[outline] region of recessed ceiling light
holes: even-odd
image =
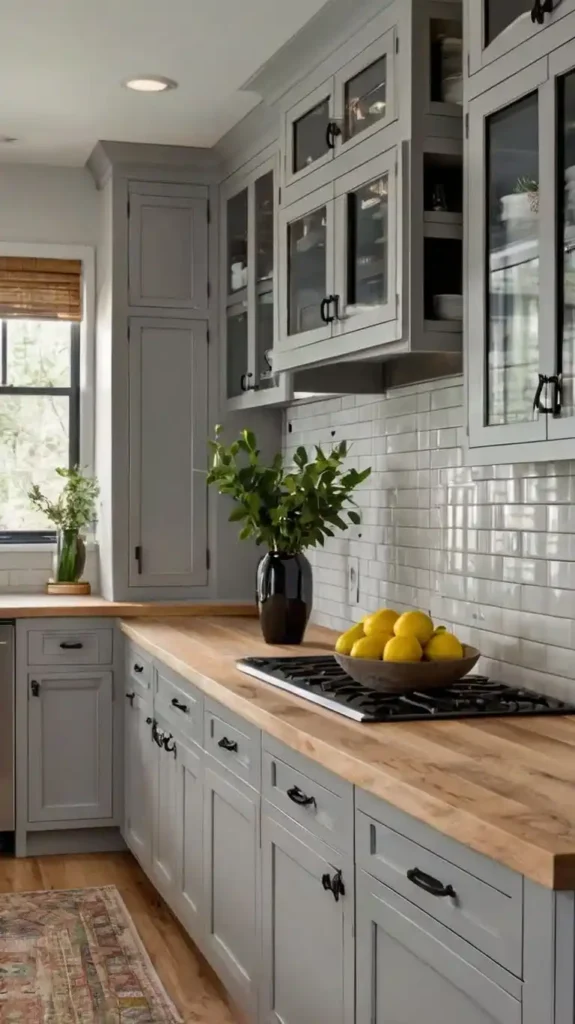
[[[179,83],[166,77],[153,75],[141,75],[126,80],[123,85],[132,90],[142,92],[161,92],[177,88]]]
[[[0,144],[11,144],[17,142],[18,138],[7,135],[0,134]]]

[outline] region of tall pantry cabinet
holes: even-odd
[[[217,159],[211,152],[169,147],[99,143],[90,160],[90,168],[101,191],[102,231],[98,254],[96,367],[96,470],[102,489],[100,524],[101,570],[104,595],[118,599],[163,599],[250,598],[255,556],[249,547],[238,550],[235,528],[227,526],[217,494],[207,494],[208,438],[220,419],[217,324],[214,314],[217,304]],[[271,453],[280,443],[274,413],[265,434]],[[228,424],[231,433],[245,425],[257,429],[257,413]],[[239,572],[230,576],[231,553]]]

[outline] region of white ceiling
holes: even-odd
[[[238,91],[240,86],[323,6],[326,0],[69,0],[0,0],[0,22],[2,26],[2,56],[0,60],[0,135],[16,136],[19,142],[0,146],[0,162],[83,165],[98,139],[181,145],[211,146],[255,105],[258,97]],[[161,94],[139,94],[121,87],[122,80],[141,74],[163,75],[179,81],[179,89]]]

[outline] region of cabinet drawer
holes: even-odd
[[[156,690],[154,703],[155,707],[175,729],[179,730],[185,736],[201,745],[203,741],[203,699],[201,694],[187,681],[161,663],[156,663]]]
[[[522,973],[522,879],[509,871],[508,880],[511,884],[499,889],[361,812],[357,811],[356,852],[357,865],[380,880],[519,977]]]
[[[29,665],[52,665],[56,666],[75,665],[108,665],[112,663],[113,653],[113,628],[86,628],[80,629],[70,628],[55,629],[35,628],[29,629],[28,634],[27,656]]]
[[[126,650],[125,663],[125,685],[127,690],[136,692],[145,697],[146,695],[151,693],[153,674],[153,662],[151,658],[140,650],[132,645],[128,645]]]
[[[223,707],[215,703],[207,702],[204,715],[205,726],[204,733],[204,748],[216,759],[237,776],[259,791],[261,779],[261,733],[256,727],[231,713]]]
[[[351,852],[353,848],[353,790],[351,785],[271,739],[264,736],[262,793],[268,801],[328,844],[344,852]]]

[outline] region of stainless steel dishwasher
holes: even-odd
[[[13,848],[13,839],[15,824],[15,770],[14,717],[15,673],[15,632],[13,623],[0,620],[0,850],[9,850]]]

